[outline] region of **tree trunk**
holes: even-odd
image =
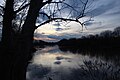
[[[13,4],[14,0],[6,0],[6,5],[3,18],[3,22],[2,37],[1,45],[0,54],[0,61],[1,65],[0,68],[1,66],[0,70],[2,74],[1,75],[1,79],[7,80],[11,80],[8,78],[10,78],[10,74],[11,70],[8,68],[11,68],[12,64],[11,62],[12,62],[10,57],[13,55],[10,56],[10,54],[12,50],[11,49],[11,45],[10,47],[11,43],[12,27],[13,13]]]
[[[3,18],[3,23],[2,36],[2,45],[6,51],[6,49],[12,50],[10,48],[12,47],[10,46],[11,44],[12,37],[11,39],[12,35],[12,26],[13,14],[14,16],[13,11],[13,4],[14,0],[6,0],[6,5]]]
[[[0,70],[2,74],[1,76],[2,78],[0,79],[9,80],[26,80],[26,71],[28,63],[28,62],[31,58],[32,55],[30,54],[32,54],[31,49],[32,51],[31,47],[32,49],[32,41],[33,41],[32,39],[28,41],[26,39],[22,40],[19,39],[13,44],[17,46],[13,46],[16,48],[14,51],[10,52],[8,50],[4,51],[2,55],[0,55],[0,59],[1,67],[0,65],[1,69],[0,67],[1,70]]]
[[[1,79],[8,80],[26,80],[26,71],[29,59],[31,58],[31,52],[33,40],[33,35],[34,33],[36,20],[39,13],[39,11],[42,7],[43,6],[42,4],[43,0],[31,0],[30,5],[30,6],[27,17],[26,18],[25,22],[22,28],[22,30],[20,34],[12,34],[12,24],[13,16],[12,18],[13,14],[13,3],[12,1],[15,1],[13,0],[10,1],[12,2],[10,3],[6,3],[6,8],[7,10],[5,11],[3,23],[4,23],[3,27],[2,40],[2,54],[0,56],[0,63],[2,64],[0,70],[1,68],[1,74],[2,72]],[[8,15],[7,11],[10,10],[12,10],[10,15],[10,12]],[[6,1],[9,2],[9,0]]]

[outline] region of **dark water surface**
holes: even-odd
[[[116,52],[118,52],[117,55],[113,53],[110,53],[110,55],[108,50],[108,53],[106,53],[104,51],[98,52],[93,50],[93,52],[89,51],[80,51],[80,50],[73,53],[73,52],[68,50],[66,51],[62,50],[62,49],[60,50],[58,46],[54,46],[52,47],[38,48],[36,52],[34,54],[33,59],[29,62],[31,62],[28,67],[27,76],[26,75],[27,80],[108,80],[120,80],[120,67],[119,63],[120,63],[119,51]]]

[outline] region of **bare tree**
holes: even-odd
[[[80,19],[85,16],[86,12],[87,7],[88,8],[91,3],[91,1],[89,0],[5,0],[5,7],[1,6],[0,7],[3,11],[2,15],[0,12],[0,14],[3,18],[2,33],[2,54],[1,52],[2,57],[0,61],[3,61],[0,63],[4,63],[6,64],[2,64],[1,69],[3,70],[1,70],[3,74],[2,77],[6,80],[25,80],[26,78],[26,69],[31,52],[32,48],[33,36],[35,29],[36,29],[40,26],[51,22],[56,22],[60,24],[64,23],[64,22],[68,23],[72,21],[79,23],[82,26],[85,24],[81,22]],[[36,21],[38,25],[36,25]],[[77,1],[79,2],[76,2]],[[90,4],[89,3],[90,1]]]

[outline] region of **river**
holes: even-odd
[[[37,50],[34,54],[32,60],[31,60],[29,65],[28,65],[26,78],[28,79],[26,80],[105,80],[110,78],[115,75],[116,75],[115,73],[120,73],[119,68],[120,70],[120,66],[119,64],[120,62],[119,57],[118,55],[114,56],[110,55],[111,56],[103,55],[101,51],[100,55],[96,54],[95,56],[92,52],[88,51],[84,52],[77,51],[73,53],[72,51],[66,50],[68,51],[64,51],[58,48],[60,47],[56,45],[57,46],[47,46],[44,48],[37,48]],[[119,79],[120,79],[120,74],[117,74],[117,75],[116,80]],[[95,53],[99,53],[97,52],[95,51]]]

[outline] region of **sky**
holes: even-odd
[[[120,0],[94,0],[92,4],[90,5],[88,9],[89,13],[85,15],[87,15],[87,17],[83,17],[85,18],[80,19],[80,21],[85,22],[85,21],[86,21],[85,25],[84,29],[83,31],[81,26],[81,25],[75,22],[72,22],[66,25],[59,25],[59,26],[56,24],[51,23],[44,25],[40,27],[36,30],[34,36],[35,34],[35,39],[40,40],[48,41],[49,42],[54,41],[58,41],[65,38],[67,39],[72,38],[79,38],[84,35],[100,33],[101,31],[108,30],[112,30],[116,27],[120,26],[120,16],[119,18],[120,14]],[[67,13],[67,9],[66,11],[62,12],[62,15],[65,15]],[[67,1],[71,4],[72,4],[71,0],[65,0]],[[73,0],[77,2],[75,3],[79,3],[80,0]],[[91,21],[87,21],[85,20],[88,20],[91,18],[89,17],[93,17],[91,19]],[[0,2],[2,1],[4,0],[0,0]]]
[[[84,35],[92,34],[96,34],[101,32],[102,31],[108,30],[112,30],[116,27],[120,26],[120,7],[119,3],[120,5],[120,0],[94,0],[94,1],[90,7],[90,14],[88,12],[88,15],[93,14],[92,15],[91,21],[87,22],[86,23],[85,27],[87,27],[82,31],[81,25],[77,23],[73,22],[70,23],[69,26],[58,26],[50,24],[47,24],[38,28],[36,31],[37,33],[39,33],[34,35],[38,37],[36,38],[46,41],[58,41],[64,38],[68,39],[71,38],[79,38]],[[89,17],[84,17],[86,18],[82,18],[81,21],[85,21],[89,19]],[[78,0],[74,0],[75,2],[80,1]]]

